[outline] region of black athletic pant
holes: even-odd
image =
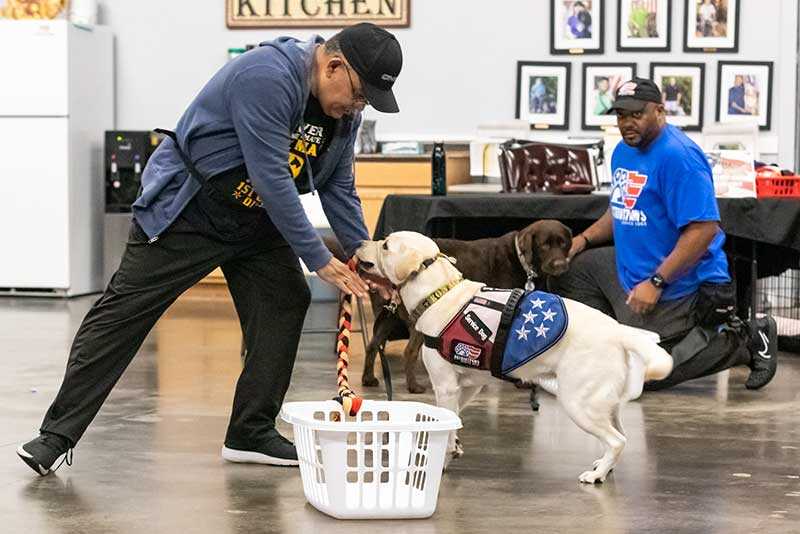
[[[624,324],[657,332],[663,340],[661,344],[673,357],[674,365],[672,373],[666,379],[645,383],[645,389],[653,390],[662,389],[691,379],[713,374],[734,366],[749,364],[751,357],[747,344],[749,339],[746,326],[742,324],[736,326],[726,325],[717,330],[709,330],[696,325],[695,308],[698,296],[693,295],[672,301],[659,303],[652,312],[644,315],[634,313],[626,303],[627,295],[620,283],[617,273],[615,247],[603,247],[585,251],[573,258],[568,272],[554,280],[559,295],[578,301],[595,308]]]
[[[74,339],[62,385],[55,400],[45,415],[41,430],[59,434],[77,443],[158,319],[176,298],[220,265],[236,306],[248,351],[235,393],[232,412],[225,442],[228,447],[248,449],[263,440],[272,428],[288,388],[304,319],[310,300],[310,293],[297,257],[277,231],[266,231],[246,243],[226,243],[200,234],[181,218],[151,245],[141,228],[134,221],[120,266],[104,293],[87,314]],[[239,347],[231,347],[232,358]]]

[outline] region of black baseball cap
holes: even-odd
[[[648,102],[662,104],[662,95],[660,89],[653,81],[648,79],[635,77],[631,80],[627,81],[620,86],[616,93],[616,98],[612,106],[607,112],[607,114],[613,114],[618,109],[630,111],[642,111]]]
[[[339,34],[340,46],[345,57],[362,81],[363,91],[371,106],[380,112],[395,113],[399,110],[392,88],[401,70],[403,61],[401,48],[399,43],[393,35],[384,29],[371,23],[360,23],[343,29]]]

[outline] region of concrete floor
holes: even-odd
[[[0,384],[0,532],[6,533],[310,533],[360,532],[425,533],[478,532],[596,532],[798,533],[800,524],[800,357],[783,354],[777,378],[761,392],[745,391],[746,370],[737,370],[646,397],[625,407],[623,418],[629,442],[618,468],[602,486],[584,486],[576,478],[601,453],[598,444],[571,423],[552,397],[542,396],[540,413],[530,412],[526,392],[499,382],[463,413],[465,457],[452,463],[442,482],[437,512],[431,519],[390,522],[350,522],[331,519],[306,503],[297,469],[226,464],[219,455],[239,366],[239,331],[233,308],[229,301],[179,301],[161,320],[75,451],[73,468],[62,467],[56,476],[39,478],[15,456],[15,447],[33,436],[59,385],[72,337],[92,301],[93,297],[63,301],[0,298],[0,336],[3,348]],[[336,390],[331,336],[305,335],[303,340],[288,400],[330,399]],[[399,356],[392,359],[397,399],[433,401],[432,393],[411,396],[405,392]],[[316,304],[311,310],[309,325],[331,325],[335,320],[333,306]],[[360,376],[362,361],[359,343],[355,343],[351,375]],[[382,389],[363,391],[366,398],[382,398]]]

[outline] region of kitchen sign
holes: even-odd
[[[226,0],[226,20],[228,28],[273,28],[296,27],[308,28],[331,27],[342,27],[361,22],[370,22],[383,27],[409,27],[411,0]]]

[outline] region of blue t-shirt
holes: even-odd
[[[703,151],[681,131],[672,125],[667,125],[659,136],[642,151],[619,142],[612,156],[613,175],[610,200],[616,250],[617,271],[622,286],[628,293],[641,282],[650,278],[676,246],[682,230],[688,223],[698,221],[719,221],[720,217],[714,191],[711,169]],[[702,282],[730,282],[726,257],[722,249],[725,237],[721,229],[699,262],[667,285],[661,295],[661,301],[673,300],[695,293]]]

